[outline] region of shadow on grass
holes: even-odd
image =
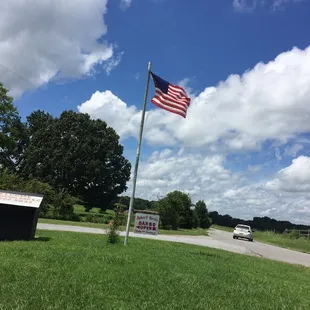
[[[49,237],[36,237],[33,239],[28,240],[22,239],[17,239],[19,238],[13,239],[15,238],[9,239],[0,239],[0,242],[9,242],[22,241],[29,242],[34,241],[47,242],[51,240],[51,238]]]
[[[31,241],[35,241],[46,242],[51,240],[51,238],[49,237],[36,237]]]

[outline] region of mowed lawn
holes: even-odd
[[[300,267],[253,257],[239,255],[224,251],[189,245],[131,238],[128,246],[107,244],[104,236],[78,233],[39,231],[37,240],[26,242],[0,242],[1,265],[0,270],[0,309],[27,309],[31,310],[50,309],[171,309],[310,309],[310,297],[309,290],[310,268]]]
[[[49,219],[39,218],[39,223],[51,224],[62,225],[78,226],[96,228],[105,229],[110,228],[108,224],[97,223],[81,222],[67,221],[61,220]],[[167,230],[159,229],[159,234],[170,235],[203,235],[207,236],[208,234],[208,230],[206,229],[197,228],[195,229],[185,229],[171,230]],[[120,230],[121,231],[125,231],[126,227],[121,225]],[[134,228],[132,226],[129,231],[133,232]]]

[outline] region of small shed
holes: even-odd
[[[0,240],[30,240],[34,238],[36,230],[38,217],[39,213],[39,208],[43,199],[43,195],[34,194],[19,192],[6,191],[0,190]]]

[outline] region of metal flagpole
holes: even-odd
[[[133,185],[132,192],[130,200],[126,230],[124,245],[128,245],[128,239],[130,228],[130,223],[132,211],[135,195],[137,176],[139,162],[141,147],[142,141],[143,131],[147,101],[148,93],[150,77],[151,66],[151,62],[148,63],[148,68],[146,84],[145,92],[144,97],[144,101],[141,119],[140,129],[137,148],[136,159],[133,176]]]

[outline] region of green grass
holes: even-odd
[[[40,223],[55,224],[64,225],[79,226],[95,228],[101,228],[103,229],[108,228],[109,225],[107,224],[98,223],[82,222],[70,221],[60,220],[41,218],[39,218],[38,222]]]
[[[11,310],[23,310],[64,309],[68,310],[103,309],[187,309],[239,309],[262,309],[310,309],[310,300],[309,287],[310,269],[243,255],[208,248],[182,244],[131,238],[128,246],[118,245],[107,245],[103,236],[86,234],[38,231],[38,241],[22,242],[0,242],[1,267],[0,272],[0,309]]]
[[[302,252],[306,253],[310,253],[310,240],[305,238],[293,239],[292,239],[287,235],[272,232],[268,231],[256,231],[253,233],[254,239],[255,240],[261,242],[270,244]],[[212,225],[212,228],[229,232],[233,232],[233,228],[220,226],[216,225]]]
[[[214,225],[212,225],[211,228],[215,229],[229,232],[233,232],[234,229],[229,227]]]
[[[80,205],[74,205],[74,213],[79,213],[83,212],[82,213],[86,211],[84,206]],[[93,213],[100,213],[100,208],[93,208],[88,212]],[[112,214],[113,216],[114,212],[113,210],[107,210],[103,213],[108,214]]]
[[[109,225],[107,224],[95,223],[82,222],[66,221],[62,220],[46,219],[41,218],[40,220],[39,218],[39,223],[55,224],[64,225],[79,226],[95,228],[100,228],[105,229],[109,227]],[[194,229],[188,230],[190,229],[169,230],[164,230],[160,229],[159,232],[160,234],[169,235],[208,235],[208,231],[207,230],[198,228],[199,229]],[[121,228],[120,226],[120,231],[125,231],[126,227],[122,226]],[[131,227],[131,231],[133,231],[133,227]]]
[[[293,239],[289,238],[289,236],[284,235],[271,232],[264,232],[256,231],[258,232],[254,232],[254,239],[258,241],[290,249],[295,250],[306,253],[310,253],[310,240],[305,238]]]

